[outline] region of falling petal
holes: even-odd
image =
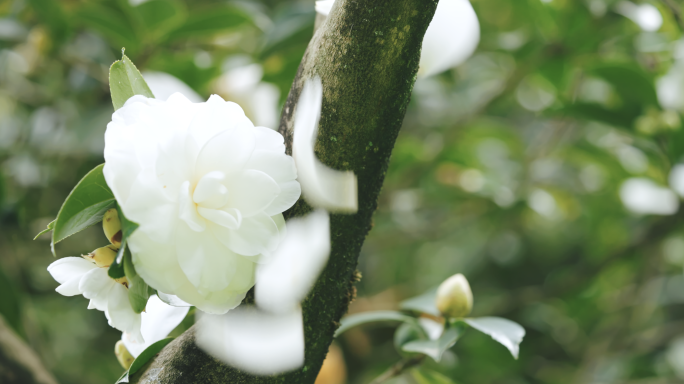
[[[208,353],[228,364],[252,374],[267,375],[289,371],[302,366],[304,362],[304,341],[302,312],[299,308],[292,312],[276,315],[261,311],[253,307],[241,307],[222,315],[210,315],[202,314],[197,324],[197,344]]]
[[[480,28],[477,16],[468,0],[440,0],[433,18],[427,30],[423,40],[419,71],[417,76],[424,78],[437,74],[461,64],[475,51],[480,39]]]
[[[316,158],[314,148],[318,133],[318,125],[321,111],[322,95],[322,86],[320,78],[316,77],[304,85],[297,107],[294,126],[293,155],[297,167],[298,177],[305,200],[312,206],[326,209],[333,212],[356,212],[358,207],[357,198],[357,179],[352,171],[340,171],[327,167]]]
[[[282,313],[294,310],[310,291],[319,275],[325,266],[330,252],[330,226],[329,215],[323,210],[318,210],[302,218],[291,219],[287,223],[287,233],[284,239],[267,264],[261,264],[257,267],[255,293],[255,301],[260,308],[271,312]]]

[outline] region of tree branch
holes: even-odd
[[[353,285],[359,252],[369,230],[392,150],[406,111],[418,68],[422,39],[436,9],[437,0],[337,0],[329,17],[317,30],[305,54],[284,108],[279,130],[285,136],[289,154],[291,148],[295,107],[304,82],[316,75],[321,77],[323,85],[323,102],[319,136],[316,148],[317,155],[322,162],[336,169],[353,170],[358,178],[359,211],[353,215],[331,215],[332,252],[329,263],[303,305],[306,343],[305,366],[299,370],[275,377],[253,377],[222,364],[203,353],[194,344],[194,329],[189,330],[171,343],[130,382],[170,384],[191,383],[313,383],[325,357],[339,323],[355,293]],[[286,217],[300,216],[311,209],[301,200],[286,213]]]
[[[42,364],[39,358],[5,322],[2,316],[0,316],[0,383],[7,384],[57,384],[57,382],[51,374]]]

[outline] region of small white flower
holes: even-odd
[[[163,101],[134,96],[114,114],[105,134],[105,178],[127,218],[140,226],[128,240],[136,270],[150,286],[179,298],[209,313],[224,313],[239,304],[254,282],[254,268],[260,257],[274,251],[278,245],[284,225],[282,213],[296,202],[301,192],[293,159],[286,155],[283,137],[271,129],[254,126],[236,103],[226,102],[215,94],[205,103],[194,104],[178,93]]]
[[[254,374],[273,374],[298,368],[304,363],[304,341],[302,311],[299,303],[307,295],[326,263],[330,252],[330,240],[329,217],[326,211],[318,210],[302,218],[289,220],[287,235],[271,259],[257,267],[257,284],[255,288],[255,300],[258,307],[241,307],[224,315],[203,315],[197,326],[197,342],[199,346],[214,356],[229,364]]]
[[[440,0],[433,18],[425,34],[422,45],[420,64],[418,76],[423,78],[438,74],[462,63],[473,54],[480,40],[480,30],[478,18],[468,0]],[[320,15],[328,16],[335,0],[316,1],[315,9]]]
[[[322,86],[320,77],[316,77],[306,82],[300,95],[295,114],[293,145],[292,153],[296,163],[299,180],[305,200],[312,206],[326,209],[332,212],[356,212],[358,208],[357,195],[357,179],[352,171],[338,171],[328,167],[315,157],[314,148],[318,134],[318,126],[321,113],[322,93]]]
[[[144,350],[152,344],[164,338],[181,323],[189,311],[189,307],[177,307],[168,305],[155,295],[149,298],[144,312],[141,315],[141,325],[140,330],[145,342],[139,342],[127,332],[122,333],[122,340],[130,354],[135,357],[139,356]]]
[[[121,331],[130,334],[131,339],[143,343],[143,337],[140,332],[141,316],[134,311],[129,301],[127,289],[122,282],[118,282],[108,276],[106,267],[98,267],[92,262],[80,257],[65,257],[54,262],[48,267],[48,271],[61,285],[55,290],[66,297],[81,294],[90,301],[88,309],[97,309],[104,312],[111,326]]]

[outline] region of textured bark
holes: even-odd
[[[0,318],[0,383],[7,384],[58,384],[54,377],[44,367],[35,353],[13,331],[5,322],[1,315]]]
[[[286,139],[289,154],[291,150],[294,110],[304,82],[316,75],[321,76],[323,87],[322,114],[316,152],[321,161],[336,169],[353,170],[358,178],[359,211],[352,215],[331,215],[332,253],[328,264],[308,298],[303,303],[306,345],[306,359],[304,367],[296,371],[274,377],[253,377],[229,367],[206,355],[194,345],[194,329],[189,330],[171,343],[130,382],[167,384],[194,383],[313,383],[332,341],[333,334],[355,293],[356,268],[359,252],[369,230],[392,150],[407,108],[418,68],[422,39],[436,9],[437,0],[337,0],[329,17],[316,31],[303,59],[283,111],[279,130]],[[301,200],[286,213],[286,217],[300,216],[311,209]]]

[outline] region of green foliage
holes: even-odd
[[[138,70],[128,57],[124,53],[122,59],[113,63],[110,68],[109,77],[109,82],[112,102],[116,111],[122,107],[129,98],[135,95],[142,95],[149,98],[154,98],[154,95]]]
[[[336,337],[340,335],[349,329],[366,323],[387,322],[403,322],[412,324],[418,326],[416,319],[396,311],[376,311],[372,312],[362,313],[348,316],[342,319],[340,325],[335,334]]]
[[[434,288],[421,295],[405,300],[400,303],[400,307],[402,310],[415,311],[420,313],[424,313],[429,314],[433,316],[442,316],[436,306],[436,298],[437,288]]]
[[[437,372],[423,368],[418,369],[411,370],[411,377],[415,380],[417,384],[455,384],[455,382],[443,375]]]
[[[66,238],[91,226],[101,221],[104,214],[107,210],[115,205],[115,200],[113,194],[107,185],[102,172],[104,164],[100,164],[82,178],[67,197],[62,206],[53,225],[53,234],[52,238],[53,252],[54,254],[54,245]]]
[[[129,266],[126,266],[126,254],[130,255],[127,244],[129,236],[137,229],[138,224],[131,221],[126,218],[118,203],[116,206],[121,224],[122,237],[121,244],[114,261],[110,266],[108,270],[108,275],[113,278],[119,278],[130,275],[126,271],[127,267],[131,272],[131,276],[136,276],[132,262],[129,263]],[[132,292],[129,289],[129,299]],[[141,289],[140,294],[144,293],[145,291]]]
[[[165,338],[154,343],[147,347],[134,361],[129,368],[116,382],[116,384],[129,382],[129,377],[135,374],[139,370],[151,359],[161,351],[165,346],[171,342],[175,338]]]
[[[144,311],[148,300],[151,295],[154,294],[154,289],[149,287],[135,270],[132,260],[131,252],[127,248],[124,254],[124,260],[123,264],[125,275],[128,281],[128,297],[133,309],[136,313],[140,313]]]

